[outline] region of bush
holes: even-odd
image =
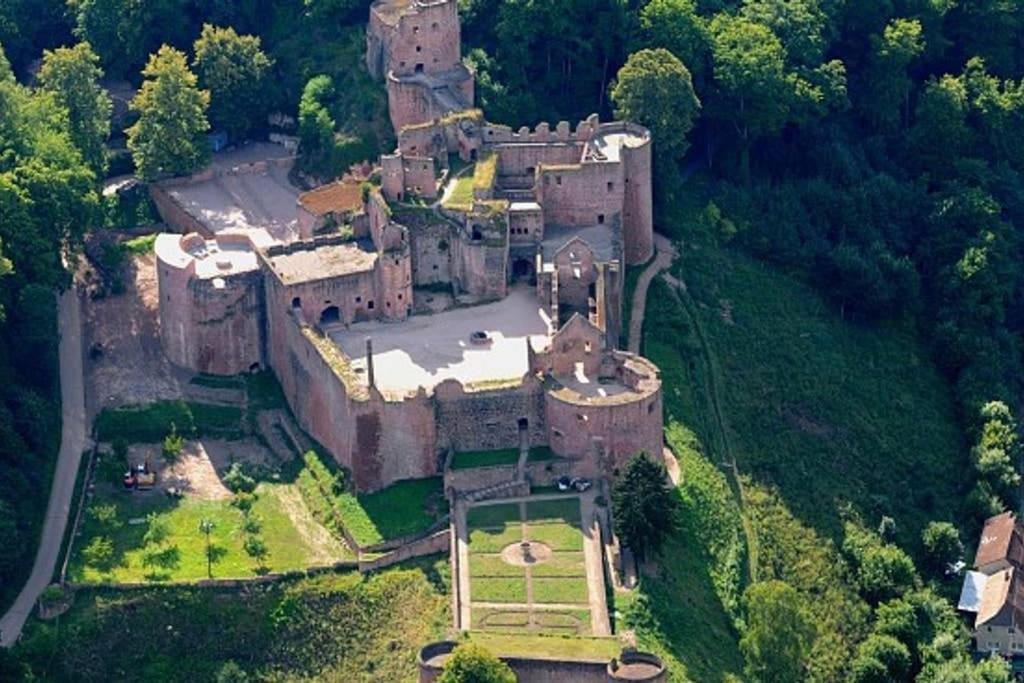
[[[438,683],[515,683],[516,677],[509,667],[490,652],[481,646],[471,643],[458,645],[445,665],[443,671],[438,679]]]
[[[235,493],[250,493],[254,491],[257,485],[255,478],[248,474],[244,466],[238,462],[232,464],[223,478],[223,482],[228,489]]]
[[[180,456],[184,446],[184,438],[178,432],[175,423],[171,423],[171,432],[164,438],[162,450],[163,457],[171,462],[176,461]]]
[[[108,536],[95,536],[83,549],[83,556],[87,564],[102,570],[109,569],[112,563],[114,552],[114,547],[113,542]]]
[[[109,504],[101,504],[91,507],[89,511],[89,515],[95,522],[106,530],[111,531],[119,528],[124,525],[118,518],[118,510],[115,504],[111,503]]]
[[[239,492],[234,495],[230,504],[235,507],[245,514],[247,514],[252,508],[255,502],[256,498],[255,494],[244,492]]]

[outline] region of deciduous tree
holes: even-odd
[[[457,646],[446,663],[437,683],[515,683],[516,678],[512,670],[489,651],[481,646],[471,643],[467,643]]]
[[[128,131],[128,146],[132,153],[140,176],[146,179],[153,179],[165,175],[179,175],[195,172],[209,160],[210,148],[205,136],[209,126],[206,115],[210,97],[208,92],[197,87],[197,77],[189,70],[184,53],[164,45],[150,60],[143,72],[146,79],[130,106],[139,113],[139,119]]]
[[[740,648],[746,661],[745,672],[751,680],[763,683],[795,683],[804,680],[806,662],[815,633],[812,621],[796,590],[782,581],[766,581],[751,585],[743,594],[747,617],[747,627],[740,641]]]
[[[258,37],[237,34],[233,28],[219,28],[206,23],[194,45],[195,55],[193,65],[200,87],[210,91],[209,120],[214,128],[225,130],[233,140],[241,140],[255,129],[265,125],[269,105],[267,76],[272,62],[261,49]]]

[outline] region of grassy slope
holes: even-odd
[[[415,652],[422,643],[441,636],[450,622],[447,560],[430,559],[363,578],[354,573],[331,575],[245,590],[155,589],[130,593],[96,590],[80,592],[70,612],[55,622],[32,622],[17,652],[30,663],[42,680],[112,681],[116,680],[209,681],[225,660],[234,660],[255,678],[271,677],[275,680],[412,680],[415,676]]]
[[[845,322],[810,288],[731,251],[688,250],[676,269],[686,282],[706,337],[719,364],[719,391],[732,448],[741,470],[758,482],[776,485],[786,503],[803,522],[832,537],[839,529],[838,507],[848,500],[871,521],[886,513],[895,518],[904,543],[914,544],[921,528],[930,520],[953,518],[963,451],[949,390],[930,361],[926,350],[910,332],[897,327],[865,327]]]
[[[644,352],[662,367],[669,438],[683,468],[684,525],[667,549],[659,579],[645,579],[640,602],[624,610],[648,646],[674,658],[693,680],[718,680],[742,666],[728,617],[746,580],[746,558],[734,483],[730,501],[722,463],[734,457],[744,475],[746,521],[759,578],[782,577],[803,592],[823,628],[815,653],[817,680],[828,680],[843,665],[864,621],[863,604],[838,575],[835,546],[841,505],[848,502],[874,521],[883,513],[895,516],[903,542],[913,546],[922,525],[931,519],[953,517],[961,450],[948,390],[913,335],[899,328],[864,328],[843,322],[812,289],[739,254],[712,249],[688,250],[677,266],[677,275],[687,283],[689,297],[676,297],[666,284],[657,281],[649,292]]]

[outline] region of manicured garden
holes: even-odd
[[[473,627],[488,631],[585,635],[591,632],[588,588],[583,549],[584,539],[580,524],[580,500],[574,496],[557,499],[530,501],[524,504],[506,503],[476,505],[468,510],[470,597],[472,604]],[[545,544],[552,552],[539,561],[526,565],[508,562],[501,552],[524,541],[535,541]],[[544,604],[580,605],[570,609],[546,609]],[[494,603],[508,604],[507,609],[494,607]]]

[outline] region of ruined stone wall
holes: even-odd
[[[390,155],[381,155],[380,159],[381,167],[381,192],[388,201],[403,201],[405,192],[405,175],[402,154],[392,154]]]
[[[411,250],[406,240],[400,247],[387,250],[380,255],[375,272],[376,276],[377,306],[380,317],[392,321],[404,320],[410,312],[413,302],[412,287]]]
[[[573,240],[556,253],[554,260],[555,273],[557,284],[558,324],[563,325],[576,313],[589,319],[591,298],[596,302],[598,272],[593,251],[583,241]]]
[[[590,226],[604,223],[609,224],[618,218],[623,208],[625,183],[622,174],[622,164],[607,162],[587,162],[578,165],[545,167],[540,168],[538,182],[539,201],[544,207],[547,223],[574,226]]]
[[[215,235],[208,227],[191,215],[179,204],[177,200],[158,184],[150,184],[149,193],[152,200],[162,221],[182,234],[197,233],[208,239],[212,239]]]
[[[524,126],[514,132],[511,127],[498,124],[485,124],[483,131],[484,142],[488,144],[511,143],[540,143],[571,142],[585,142],[591,138],[600,124],[597,114],[593,114],[585,120],[581,122],[573,129],[567,121],[560,121],[553,130],[548,122],[539,123],[534,129]]]
[[[423,2],[410,3],[409,10],[398,12],[372,7],[367,35],[367,65],[372,74],[379,76],[392,71],[399,75],[408,75],[419,72],[426,74],[436,74],[445,72],[461,62],[461,35],[456,0],[428,0]]]
[[[602,366],[604,358],[603,347],[604,341],[602,331],[584,318],[580,317],[566,321],[553,337],[547,351],[535,354],[533,361],[534,372],[558,376],[575,375],[577,363],[582,362],[584,371],[587,376],[596,376]]]
[[[435,416],[433,402],[422,392],[401,401],[385,401],[377,391],[368,403],[356,405],[355,430],[355,442],[352,446],[352,472],[359,491],[374,491],[399,480],[432,476],[439,473],[440,469],[436,445]]]
[[[599,305],[602,318],[601,322],[605,333],[606,342],[609,347],[617,347],[622,330],[622,321],[621,317],[622,307],[623,279],[617,263],[606,263],[599,266],[601,273],[598,282]]]
[[[441,108],[433,97],[431,91],[422,84],[414,82],[405,82],[389,77],[387,81],[387,89],[389,109],[389,116],[394,130],[398,131],[407,126],[433,120],[442,117],[446,112]]]
[[[519,421],[526,418],[530,446],[538,446],[547,444],[547,431],[545,425],[544,394],[543,388],[533,376],[526,378],[521,386],[493,390],[467,391],[457,380],[447,380],[434,388],[435,395],[438,447],[464,451],[515,448],[519,446]]]
[[[488,244],[486,240],[475,241],[460,234],[452,243],[454,249],[452,257],[452,279],[457,282],[462,292],[481,299],[499,299],[507,296],[507,263],[508,251],[507,244]]]
[[[410,239],[412,247],[412,271],[413,281],[416,286],[422,286],[440,283],[450,283],[452,278],[451,257],[453,239],[451,226],[447,223],[425,222],[410,229]]]
[[[635,148],[623,148],[622,159],[625,189],[622,218],[625,262],[630,265],[644,264],[653,254],[653,213],[651,143],[648,141],[645,145]],[[644,129],[633,124],[620,124],[626,127],[646,133]]]
[[[158,258],[157,273],[160,314],[161,343],[166,354],[174,364],[190,370],[212,374],[229,375],[246,372],[254,366],[263,367],[263,323],[264,309],[261,276],[257,270],[210,279],[195,278],[195,262],[190,260],[182,269]],[[192,239],[202,239],[193,233]]]
[[[583,148],[582,143],[554,143],[550,144],[500,144],[493,147],[498,155],[498,174],[503,185],[508,184],[509,180],[515,181],[530,179],[528,186],[532,187],[536,169],[542,165],[565,165],[579,163]]]
[[[287,401],[300,426],[327,449],[339,464],[351,471],[356,487],[361,491],[377,490],[401,479],[431,476],[439,472],[436,454],[435,419],[431,400],[422,394],[397,402],[385,401],[378,392],[370,392],[355,374],[349,381],[358,383],[347,387],[342,375],[346,372],[344,358],[336,348],[327,356],[307,335],[318,335],[315,331],[303,331],[294,315],[283,309],[269,312],[269,358]],[[328,340],[321,340],[321,344],[333,344]]]
[[[404,158],[404,189],[407,194],[412,193],[428,199],[437,198],[437,178],[434,161],[430,158],[409,156]]]
[[[509,238],[511,243],[516,244],[536,243],[543,239],[544,228],[543,210],[539,208],[535,210],[515,210],[509,212]]]

